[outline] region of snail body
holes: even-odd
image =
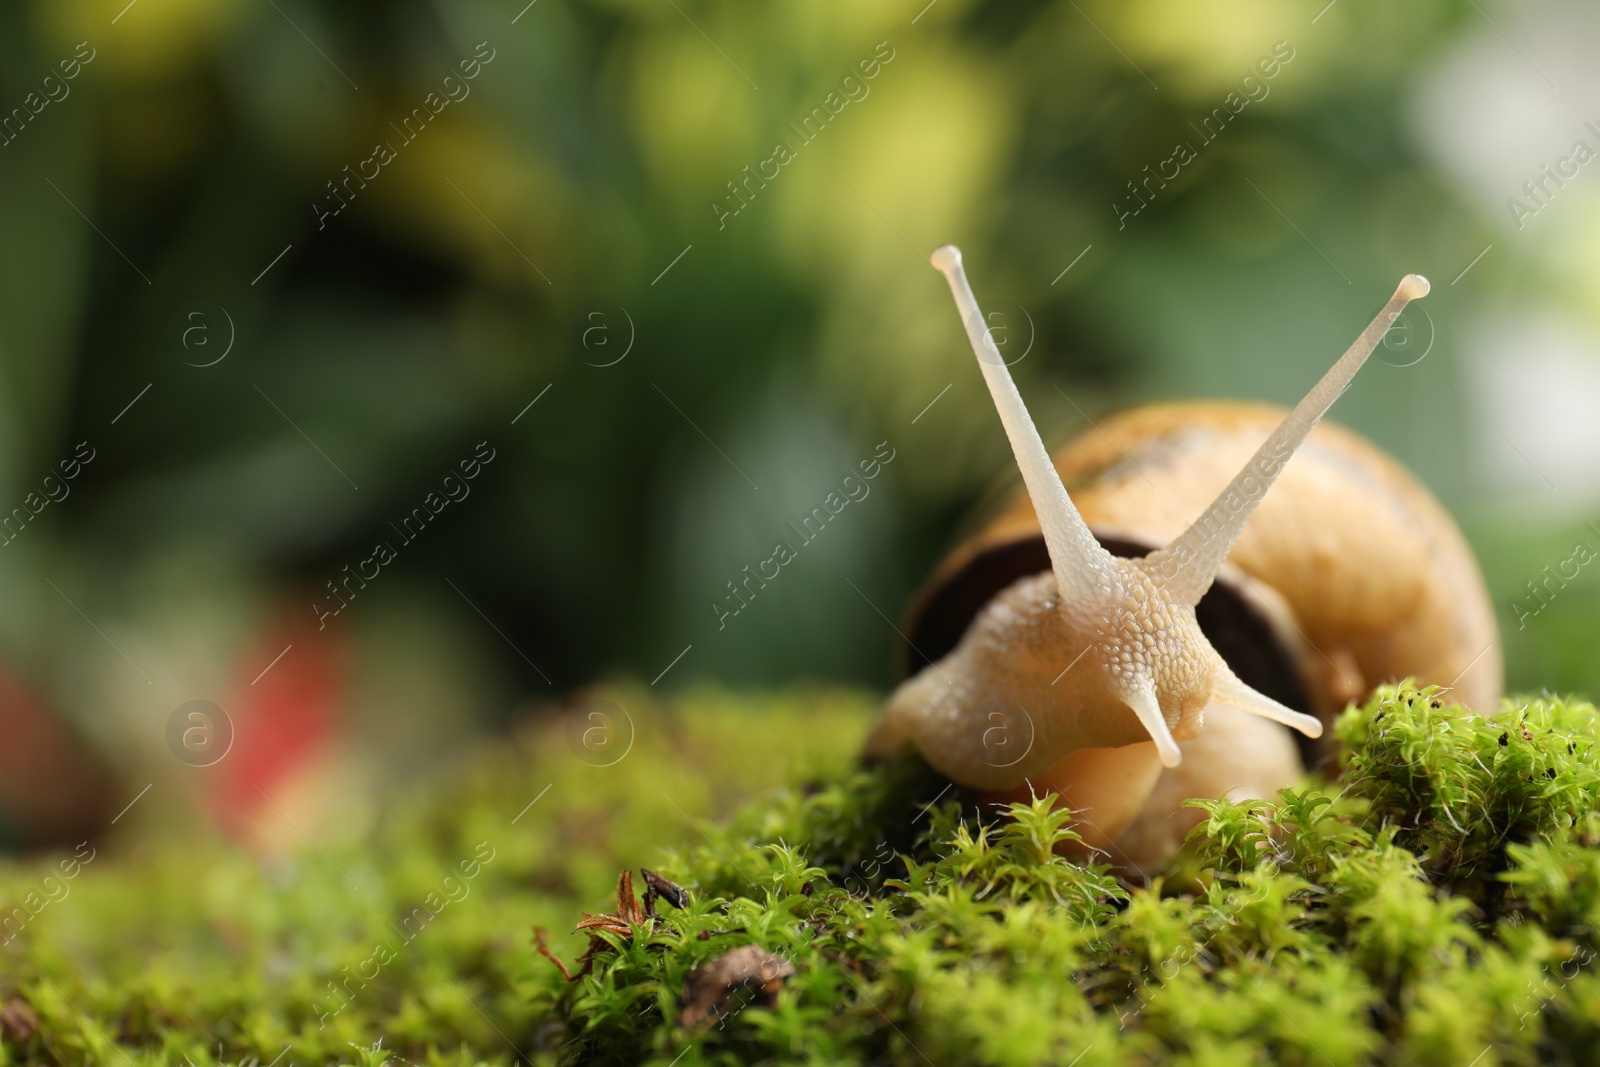
[[[1048,454],[983,326],[956,250],[936,251],[934,264],[946,273],[1024,476],[1025,490],[949,555],[916,601],[907,633],[912,674],[893,695],[867,749],[871,756],[912,744],[932,766],[963,786],[1008,796],[1055,791],[1076,811],[1084,842],[1134,866],[1164,858],[1198,816],[1179,807],[1189,796],[1264,795],[1293,782],[1323,752],[1298,750],[1285,726],[1314,739],[1345,705],[1381,683],[1406,677],[1452,686],[1467,705],[1492,710],[1502,684],[1498,636],[1481,575],[1462,535],[1437,501],[1397,463],[1352,432],[1318,422],[1409,300],[1426,293],[1426,280],[1410,275],[1360,338],[1293,412],[1255,403],[1197,402],[1150,405],[1118,415]]]

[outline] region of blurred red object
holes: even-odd
[[[234,730],[232,750],[219,761],[211,796],[216,822],[231,836],[262,845],[299,831],[292,820],[304,807],[307,791],[316,792],[315,779],[330,772],[329,756],[344,732],[349,670],[347,646],[339,630],[331,627],[319,630],[302,619],[303,607],[291,612],[286,609],[281,620],[265,633],[239,671],[239,698],[229,712]]]
[[[0,847],[16,850],[75,844],[104,829],[110,816],[111,778],[109,770],[58,715],[53,714],[28,685],[8,668],[0,664],[0,771]]]

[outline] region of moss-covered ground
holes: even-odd
[[[75,1064],[334,1064],[877,1062],[916,1064],[1407,1064],[1600,1063],[1600,767],[1595,709],[1578,701],[1512,700],[1494,719],[1470,716],[1426,691],[1387,689],[1337,725],[1349,755],[1340,778],[1286,791],[1272,803],[1209,802],[1209,819],[1150,886],[1133,886],[1051,852],[1067,830],[1047,801],[985,811],[913,762],[861,769],[855,754],[875,711],[864,697],[835,693],[755,699],[701,691],[663,705],[629,689],[607,694],[631,715],[631,745],[614,764],[575,743],[571,722],[534,725],[398,807],[364,845],[264,860],[207,835],[102,842],[94,852],[11,864],[0,875],[0,900],[40,905],[0,949],[0,1055],[5,1062]],[[648,867],[687,891],[686,901],[653,900],[655,917],[574,933],[583,912],[615,913],[618,873]],[[709,984],[702,967],[753,944],[722,963],[765,961],[747,985]],[[533,945],[535,926],[570,969],[592,944],[592,971],[571,984]]]

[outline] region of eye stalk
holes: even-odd
[[[1222,704],[1290,726],[1313,738],[1322,734],[1321,723],[1252,689],[1233,674],[1201,632],[1193,613],[1249,518],[1290,457],[1354,377],[1408,302],[1426,295],[1430,285],[1421,275],[1406,275],[1389,301],[1351,346],[1278,427],[1211,506],[1171,544],[1141,560],[1118,559],[1101,547],[1069,496],[1005,364],[996,354],[955,245],[937,248],[930,261],[946,277],[1041,525],[1059,596],[1024,590],[1005,609],[1011,615],[973,623],[975,636],[952,653],[968,676],[965,685],[947,686],[944,694],[900,691],[891,702],[884,739],[919,733],[907,716],[927,715],[946,736],[954,736],[947,724],[971,710],[956,706],[969,698],[961,692],[997,689],[1051,708],[1052,722],[1040,731],[1055,741],[1033,761],[1059,758],[1077,749],[1132,744],[1125,725],[1129,712],[1152,741],[1163,765],[1175,768],[1182,758],[1173,730],[1190,737],[1199,731],[1204,704]],[[1059,642],[1090,659],[1067,691],[1035,686],[1018,676],[1017,664],[1003,662],[1005,629],[1048,602],[1066,626]]]
[[[1082,519],[1066,491],[1003,359],[997,358],[979,306],[965,274],[961,251],[954,245],[939,246],[929,260],[947,279],[971,344],[1008,437],[1030,497],[1035,505],[1063,600],[1068,609],[1112,608],[1124,598],[1116,559],[1102,547]]]
[[[1148,557],[1148,562],[1167,584],[1174,597],[1190,605],[1196,604],[1208,589],[1246,523],[1293,453],[1349,384],[1409,302],[1428,295],[1431,284],[1420,274],[1407,274],[1391,298],[1352,345],[1289,414],[1211,506],[1171,544]]]

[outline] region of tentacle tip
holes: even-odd
[[[959,248],[951,243],[940,246],[934,250],[930,257],[930,262],[937,270],[948,275],[951,271],[959,269],[962,264],[962,254]]]
[[[1302,715],[1297,717],[1291,725],[1305,736],[1313,739],[1320,738],[1324,732],[1324,725],[1320,720],[1312,716]]]
[[[1431,290],[1431,284],[1423,275],[1413,273],[1405,276],[1399,286],[1397,295],[1408,301],[1420,299],[1428,295]]]
[[[1166,745],[1157,744],[1158,754],[1161,762],[1165,768],[1170,769],[1178,767],[1182,761],[1182,753],[1176,744],[1170,742]]]

